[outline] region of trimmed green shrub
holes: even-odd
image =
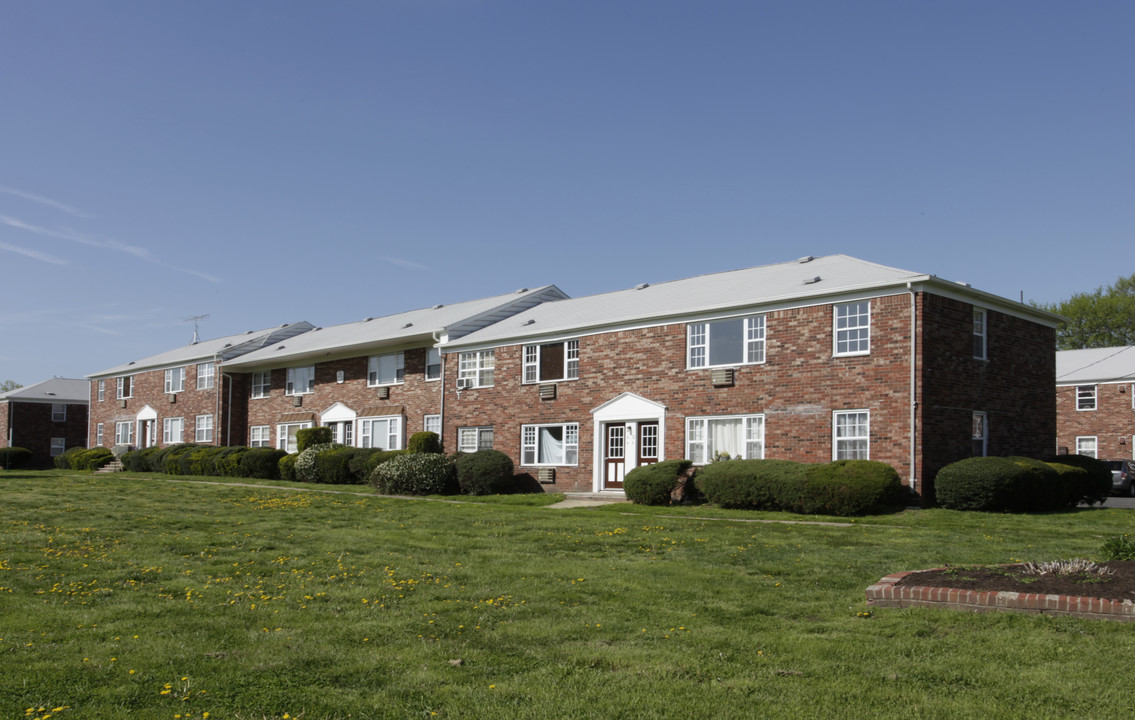
[[[196,450],[198,446],[191,444],[178,444],[164,448],[164,454],[157,453],[152,457],[155,463],[160,460],[162,467],[157,471],[172,475],[189,474],[182,471],[181,459],[183,456]]]
[[[406,454],[406,450],[385,450],[374,448],[357,448],[348,463],[348,468],[352,478],[351,483],[362,485],[368,484],[375,468],[395,457]]]
[[[1014,457],[973,457],[953,463],[941,469],[935,479],[937,501],[943,507],[950,509],[1001,512],[1039,511],[1056,509],[1067,505],[1067,496],[1062,490],[1061,474],[1045,463],[1034,459]]]
[[[636,504],[653,505],[670,505],[673,491],[678,487],[680,477],[692,466],[692,461],[683,459],[673,459],[634,468],[624,478],[623,487],[626,497]]]
[[[1081,503],[1096,504],[1103,504],[1111,493],[1112,479],[1110,468],[1107,462],[1088,456],[1076,454],[1077,455],[1058,455],[1045,458],[1047,462],[1081,468],[1086,471],[1087,476],[1076,480],[1076,491],[1069,487],[1069,492],[1075,492],[1077,496],[1074,502],[1070,502],[1071,507]]]
[[[151,457],[161,449],[155,447],[145,448],[145,449],[129,451],[123,454],[120,459],[123,465],[124,469],[133,472],[152,472]]]
[[[34,454],[28,449],[20,447],[7,447],[5,448],[0,448],[0,469],[19,469],[29,464]]]
[[[331,444],[333,439],[332,430],[330,427],[316,427],[298,430],[296,434],[297,452],[301,453],[310,446],[318,444]]]
[[[442,453],[442,447],[438,434],[431,431],[423,431],[412,434],[406,448],[408,453]]]
[[[355,453],[355,448],[340,445],[336,445],[317,454],[315,458],[315,465],[317,482],[332,484],[349,484],[354,481],[349,468],[349,463]]]
[[[806,464],[783,460],[764,459],[760,460],[732,460],[712,463],[699,469],[695,477],[695,485],[708,501],[724,508],[767,510],[778,509],[783,505],[795,505],[799,503],[798,487],[804,484]]]
[[[806,466],[804,482],[795,498],[795,507],[784,506],[783,509],[806,514],[821,514],[842,516],[859,515],[891,509],[899,505],[903,496],[902,482],[896,470],[884,462],[865,460],[843,460]]]
[[[177,455],[177,464],[180,471],[176,474],[195,476],[204,476],[213,475],[214,459],[219,448],[207,446],[203,447],[194,445],[189,449]]]
[[[484,449],[469,453],[462,453],[453,461],[458,485],[462,494],[473,495],[499,494],[508,492],[514,487],[514,463],[508,455],[496,449]]]
[[[296,480],[302,482],[318,483],[320,481],[317,468],[315,462],[318,455],[334,446],[330,443],[319,443],[317,444],[309,445],[298,453],[295,468]]]
[[[95,447],[76,454],[72,459],[73,469],[85,471],[94,471],[111,462],[114,458],[113,452],[109,449],[104,447]]]
[[[86,451],[86,448],[76,446],[65,450],[64,452],[54,458],[54,464],[57,469],[62,469],[67,470],[72,469],[76,469],[74,463],[76,456]]]
[[[280,479],[288,481],[296,481],[297,477],[295,467],[298,456],[298,453],[294,454],[287,454],[279,459],[278,464],[278,474]]]
[[[371,476],[371,481],[377,492],[387,494],[425,495],[432,494],[452,494],[456,492],[457,486],[452,462],[445,455],[429,453],[399,455],[378,466]]]
[[[213,458],[213,474],[224,477],[244,477],[240,459],[252,448],[244,446],[220,447]]]
[[[265,479],[280,479],[280,461],[288,455],[286,451],[267,447],[250,448],[239,456],[241,477]]]

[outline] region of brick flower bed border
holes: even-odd
[[[909,576],[928,571],[910,571],[886,576],[866,590],[867,605],[880,608],[931,607],[977,612],[1008,611],[1056,615],[1068,615],[1083,618],[1135,622],[1135,603],[1094,597],[999,591],[980,591],[951,588],[910,585],[898,586],[899,581]]]

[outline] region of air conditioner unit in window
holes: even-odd
[[[711,379],[712,385],[716,387],[725,386],[730,386],[734,385],[734,370],[731,368],[721,368],[712,370],[711,375]]]
[[[461,390],[467,389],[473,387],[473,379],[469,378],[458,378],[456,384],[456,389]]]
[[[555,468],[538,468],[538,482],[542,484],[554,484],[555,480]]]
[[[176,403],[177,394],[171,393],[168,396],[168,400],[170,404],[172,404]]]

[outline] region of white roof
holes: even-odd
[[[197,362],[205,362],[220,356],[223,361],[311,330],[314,326],[307,322],[300,322],[283,325],[268,329],[202,341],[144,358],[88,375],[91,378],[96,378],[129,374],[147,370],[171,367]]]
[[[339,325],[315,329],[281,343],[252,352],[226,364],[227,368],[247,370],[275,367],[316,358],[325,359],[331,356],[350,357],[383,347],[403,347],[416,344],[435,345],[435,332],[441,340],[456,338],[541,303],[568,297],[553,284],[534,289],[525,288],[509,294],[445,305],[441,305]]]
[[[32,402],[55,403],[89,404],[90,394],[90,385],[88,380],[82,379],[54,378],[28,386],[19,388],[0,394],[0,401],[11,400]]]
[[[840,296],[864,295],[885,288],[906,290],[906,284],[933,284],[937,291],[967,297],[980,302],[1056,323],[1056,316],[929,275],[889,267],[843,255],[832,255],[712,274],[543,304],[469,335],[452,345],[471,347],[486,347],[534,337],[552,337],[668,322],[760,307],[772,307]]]
[[[1089,384],[1131,381],[1135,380],[1135,345],[1124,347],[1114,347],[1058,351],[1056,359],[1056,379],[1058,384]]]

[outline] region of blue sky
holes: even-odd
[[[956,280],[1014,299],[1056,301],[1135,272],[1135,75],[1135,4],[1128,2],[732,2],[477,0],[138,2],[5,2],[0,19],[0,378],[31,384],[55,375],[73,378],[190,343],[197,314],[203,339],[302,320],[327,325],[553,283],[575,296],[815,255],[839,253]]]

